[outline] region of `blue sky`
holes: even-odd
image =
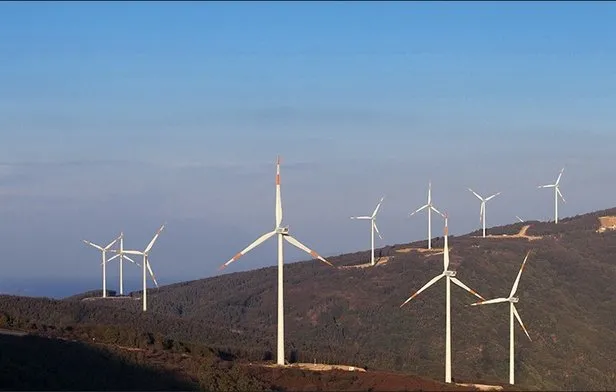
[[[451,231],[460,234],[477,228],[479,204],[466,187],[482,193],[504,192],[487,206],[488,226],[512,222],[517,214],[528,219],[548,219],[553,213],[551,193],[535,186],[553,181],[564,165],[562,191],[569,202],[561,207],[561,217],[614,206],[613,157],[616,87],[616,4],[609,2],[357,2],[218,2],[0,3],[0,246],[3,258],[1,276],[98,278],[98,254],[79,242],[83,238],[106,243],[124,229],[127,247],[143,248],[161,222],[169,222],[150,259],[162,283],[214,275],[218,266],[273,225],[274,161],[281,153],[285,220],[297,238],[327,256],[369,247],[369,227],[348,217],[370,212],[382,194],[387,196],[378,222],[385,239],[377,245],[400,243],[425,238],[426,216],[405,216],[425,202],[428,179],[433,180],[435,205],[450,214]],[[275,264],[274,241],[229,268],[229,272]],[[288,248],[288,260],[304,259],[301,252]]]

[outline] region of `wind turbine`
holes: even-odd
[[[120,266],[119,273],[119,289],[120,295],[123,295],[123,258],[127,259],[131,262],[140,267],[141,265],[133,260],[125,254],[123,246],[123,232],[121,232],[119,238],[119,242],[120,248],[118,253],[114,256],[107,260],[107,263],[119,257],[119,268]]]
[[[471,304],[472,306],[479,305],[509,302],[510,314],[510,350],[509,383],[513,385],[514,383],[514,316],[515,316],[526,335],[532,341],[516,309],[514,304],[518,302],[519,298],[514,296],[516,292],[523,269],[530,253],[530,250],[526,255],[520,269],[509,296],[508,298],[498,298]]]
[[[421,207],[409,215],[412,216],[416,213],[422,211],[422,210],[427,208],[428,210],[428,249],[431,249],[431,237],[432,239],[431,230],[431,212],[434,211],[441,215],[441,216],[445,216],[433,206],[431,198],[431,180],[429,183],[428,193],[427,204]]]
[[[351,219],[364,220],[371,220],[371,265],[373,266],[375,265],[374,250],[374,233],[375,229],[380,238],[383,239],[380,233],[376,224],[376,216],[379,210],[384,199],[384,195],[380,200],[371,216],[367,216],[351,217]]]
[[[432,279],[405,301],[400,307],[402,307],[422,292],[442,278],[445,277],[446,281],[446,332],[445,341],[446,345],[445,352],[445,383],[451,383],[451,315],[450,292],[450,286],[451,282],[479,298],[485,300],[483,297],[456,278],[456,271],[452,271],[448,269],[449,265],[448,232],[447,215],[444,215],[445,219],[444,237],[443,272]]]
[[[280,158],[278,156],[276,166],[276,191],[275,214],[275,226],[274,230],[263,235],[256,240],[220,267],[219,270],[223,269],[233,262],[237,260],[248,252],[276,234],[278,235],[278,309],[277,352],[277,365],[284,365],[284,326],[283,293],[283,239],[301,250],[305,251],[313,257],[333,267],[333,265],[314,251],[305,246],[289,234],[289,228],[281,226],[283,217],[281,197],[280,178]]]
[[[486,202],[501,194],[501,192],[499,192],[490,196],[486,198],[482,197],[470,188],[467,189],[474,194],[481,202],[480,207],[480,221],[482,222],[483,230],[483,236],[485,239],[486,235],[486,217],[485,219],[486,211]]]
[[[85,243],[101,251],[102,253],[102,290],[103,292],[102,297],[105,298],[107,297],[106,282],[106,254],[114,244],[119,240],[119,236],[106,246],[102,247],[96,244],[86,240],[81,240]]]
[[[554,192],[555,212],[555,224],[559,223],[558,222],[558,197],[559,195],[562,200],[562,201],[566,203],[566,201],[560,191],[559,187],[559,183],[562,175],[564,171],[564,168],[562,168],[555,183],[546,185],[538,186],[538,188],[554,188]]]
[[[143,311],[147,311],[147,280],[146,267],[150,275],[157,288],[158,288],[158,284],[155,277],[153,272],[149,263],[149,254],[155,242],[166,225],[164,223],[157,231],[152,239],[145,249],[144,251],[128,250],[123,250],[124,254],[141,255],[143,256],[143,260],[142,264],[143,270],[142,278],[143,280]],[[115,254],[120,251],[114,250]],[[118,253],[120,255],[123,253]]]

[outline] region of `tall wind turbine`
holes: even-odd
[[[149,263],[149,254],[154,244],[162,231],[163,231],[165,224],[163,224],[157,231],[152,239],[145,249],[144,251],[128,250],[123,250],[123,254],[142,255],[143,257],[142,265],[143,269],[142,277],[143,281],[143,293],[142,297],[143,301],[143,311],[147,311],[147,279],[146,268],[157,288],[158,286],[156,279]],[[117,253],[119,251],[113,251]]]
[[[486,198],[482,197],[470,188],[467,189],[474,194],[481,202],[480,207],[480,221],[482,222],[483,230],[483,236],[485,239],[486,233],[486,217],[485,219],[486,211],[486,202],[501,194],[501,192],[499,192],[490,196]]]
[[[274,235],[278,235],[278,309],[277,352],[277,365],[284,365],[284,321],[283,298],[283,239],[301,250],[311,255],[314,259],[318,259],[323,262],[333,267],[331,263],[312,250],[301,243],[289,234],[289,228],[281,226],[283,217],[281,197],[280,178],[280,158],[278,156],[276,166],[276,191],[275,214],[275,226],[274,230],[263,235],[256,240],[220,267],[220,271]]]
[[[91,242],[86,240],[81,240],[85,243],[101,251],[102,255],[102,290],[103,292],[102,297],[105,298],[107,297],[106,282],[106,254],[110,249],[118,240],[120,238],[116,238],[110,243],[107,246],[103,247]]]
[[[376,224],[376,216],[379,210],[384,199],[384,195],[380,200],[371,216],[367,216],[351,217],[351,219],[364,220],[371,220],[371,265],[373,266],[375,265],[374,250],[374,234],[375,230],[381,239],[383,239],[380,233]]]
[[[119,257],[119,289],[120,295],[123,295],[123,258],[125,258],[134,264],[140,267],[141,265],[133,260],[125,254],[123,246],[123,232],[121,232],[119,238],[119,246],[120,246],[118,254],[117,254],[106,261],[108,263],[115,259]]]
[[[559,223],[558,222],[558,196],[559,198],[559,195],[563,202],[567,203],[566,202],[561,192],[560,193],[559,184],[560,180],[564,171],[564,168],[562,168],[555,183],[546,185],[538,186],[538,188],[554,188],[554,192],[555,212],[555,224]]]
[[[451,383],[451,323],[450,284],[452,282],[480,299],[485,300],[483,297],[456,278],[456,271],[448,270],[449,264],[448,233],[447,216],[445,214],[444,242],[443,272],[432,279],[405,301],[400,307],[403,306],[429,287],[445,276],[446,282],[446,332],[445,341],[446,345],[445,354],[445,383]]]
[[[428,249],[431,249],[431,241],[432,237],[431,232],[431,212],[434,211],[443,216],[441,212],[436,209],[432,203],[431,196],[431,182],[430,180],[428,191],[427,204],[421,207],[409,215],[412,216],[416,213],[422,211],[422,210],[427,208],[428,214]]]
[[[518,302],[519,298],[514,296],[517,290],[518,284],[526,262],[530,253],[530,250],[526,255],[520,269],[509,296],[508,298],[498,298],[471,304],[472,306],[505,302],[509,302],[510,314],[510,350],[509,383],[513,385],[514,383],[514,315],[528,338],[532,341],[520,317],[514,304]]]

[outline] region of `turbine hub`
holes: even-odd
[[[444,275],[450,277],[455,277],[456,275],[456,271],[446,271],[445,270]]]
[[[516,303],[520,300],[519,299],[518,297],[512,297],[511,299],[510,297],[510,302],[515,303]]]
[[[279,234],[288,235],[289,233],[289,227],[287,226],[285,227],[280,227],[276,228],[276,233]]]

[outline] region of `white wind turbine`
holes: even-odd
[[[456,271],[448,270],[449,264],[448,234],[447,217],[445,214],[444,243],[444,251],[443,255],[444,267],[443,272],[432,279],[405,301],[400,307],[403,306],[429,287],[445,276],[446,282],[446,312],[445,361],[445,383],[451,383],[451,321],[450,286],[451,282],[479,298],[485,300],[484,298],[464,284],[456,278]]]
[[[530,253],[530,250],[526,255],[520,269],[509,296],[508,298],[498,298],[471,304],[471,306],[507,302],[509,302],[510,314],[510,350],[509,383],[513,385],[514,383],[514,316],[515,316],[526,335],[532,341],[516,309],[514,304],[518,302],[519,298],[514,296],[517,290],[518,284],[526,262]]]
[[[120,244],[119,253],[107,260],[107,264],[108,263],[115,259],[119,257],[119,289],[120,295],[123,295],[123,259],[125,258],[136,265],[140,267],[141,265],[133,260],[125,254],[123,246],[123,232],[121,232],[119,238],[119,246]]]
[[[559,183],[562,175],[564,171],[564,168],[562,168],[555,183],[546,185],[538,186],[538,188],[554,188],[554,192],[555,212],[555,224],[559,223],[558,222],[558,197],[559,195],[562,200],[562,201],[566,203],[566,201],[560,191],[559,187]]]
[[[101,251],[102,255],[102,297],[105,298],[107,297],[106,282],[106,254],[114,244],[118,241],[119,237],[110,242],[107,246],[103,247],[91,242],[86,240],[81,240],[85,243]]]
[[[164,223],[157,231],[152,239],[145,249],[144,251],[128,250],[123,250],[123,254],[142,255],[143,259],[142,265],[143,269],[142,275],[143,283],[143,293],[142,297],[143,303],[143,311],[147,311],[147,279],[146,268],[157,288],[158,286],[156,279],[149,263],[149,254],[155,242],[166,225]],[[112,252],[117,253],[122,254],[115,250]]]
[[[277,352],[277,365],[284,365],[284,321],[283,298],[283,239],[300,249],[311,255],[314,259],[318,259],[323,262],[333,267],[333,265],[314,251],[305,246],[289,234],[289,228],[281,226],[283,216],[282,209],[280,183],[280,157],[278,157],[276,167],[276,192],[275,215],[275,226],[274,230],[263,235],[256,240],[220,267],[219,270],[221,270],[276,234],[278,235],[278,309]]]
[[[409,215],[412,216],[416,213],[422,211],[422,210],[427,208],[428,214],[428,249],[431,249],[431,241],[432,237],[431,232],[431,212],[434,211],[443,216],[443,214],[434,207],[432,203],[431,196],[431,182],[429,182],[427,204],[421,207]]]
[[[376,216],[379,210],[384,199],[384,195],[380,200],[371,216],[367,216],[351,217],[351,219],[364,220],[371,220],[371,265],[373,266],[375,265],[374,250],[374,235],[375,229],[380,238],[383,239],[380,233],[376,224]]]
[[[486,198],[482,197],[470,188],[467,189],[471,192],[481,201],[480,206],[480,220],[482,223],[483,231],[483,235],[484,239],[486,235],[486,202],[492,199],[501,194],[501,192],[499,192],[490,196]]]

